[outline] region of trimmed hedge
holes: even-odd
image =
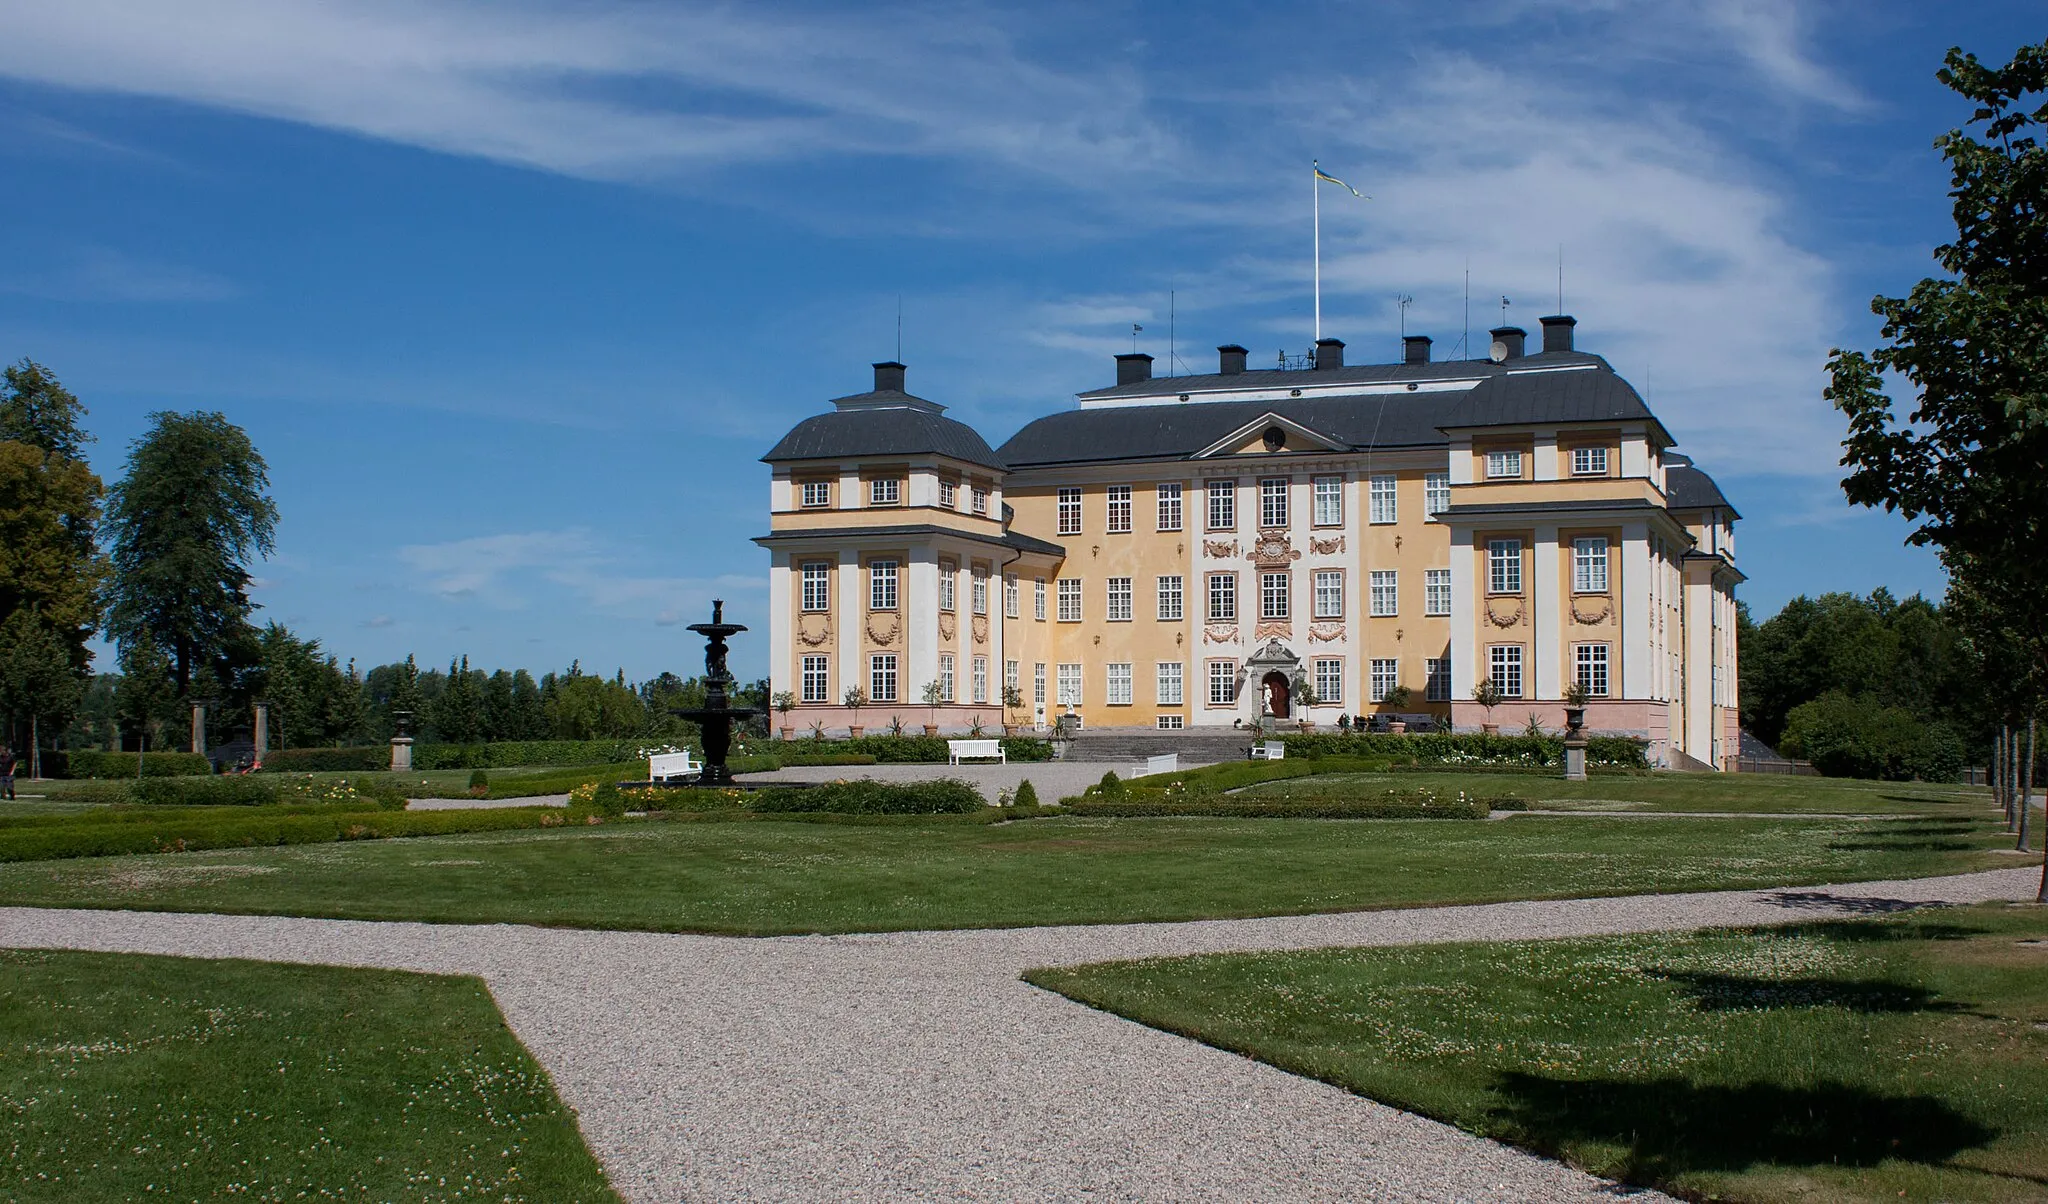
[[[1317,733],[1282,735],[1289,758],[1366,757],[1411,758],[1420,763],[1527,765],[1533,766],[1562,765],[1564,748],[1562,737],[1514,735],[1489,736],[1477,733]],[[1631,737],[1588,737],[1587,764],[1648,769],[1647,744]]]
[[[142,777],[147,778],[161,778],[212,774],[212,766],[204,755],[191,753],[155,752],[143,754],[97,750],[73,750],[68,753],[66,770],[69,777],[75,779],[104,779],[133,778],[137,776],[137,757],[142,756]]]
[[[412,764],[414,770],[472,769],[557,766],[566,767],[608,764],[645,759],[641,750],[661,742],[650,739],[631,740],[553,741],[522,741],[467,745],[455,744],[418,744],[413,747]],[[302,772],[387,770],[390,764],[389,744],[338,748],[307,748],[272,752],[266,756],[264,770]]]
[[[368,772],[388,770],[390,766],[390,747],[386,745],[331,748],[309,748],[275,751],[267,754],[263,768],[265,772]]]
[[[1095,817],[1170,817],[1179,816],[1245,818],[1347,819],[1486,819],[1490,809],[1488,799],[1460,796],[1445,797],[1429,792],[1389,792],[1379,796],[1355,797],[1293,797],[1271,801],[1256,801],[1256,797],[1214,796],[1175,801],[1134,797],[1093,797],[1074,800],[1066,809],[1067,814]]]
[[[765,755],[782,759],[784,764],[829,764],[833,762],[801,762],[790,759],[790,755],[821,755],[856,754],[871,756],[877,763],[945,763],[949,760],[948,737],[867,735],[857,738],[830,740],[797,739],[774,742]],[[1050,742],[1032,737],[999,737],[1008,761],[1042,762],[1052,760],[1053,748]]]
[[[82,822],[0,829],[0,862],[191,851],[226,848],[276,846],[561,826],[569,822],[558,808],[535,807],[417,812],[365,811],[343,808],[315,811],[287,809],[257,815],[215,812],[149,817],[156,822]]]
[[[933,815],[977,813],[989,809],[977,790],[953,778],[913,783],[866,781],[832,782],[804,788],[776,787],[755,791],[676,789],[628,790],[625,794],[632,804],[650,811],[708,812],[713,811],[740,811],[762,814],[823,813],[854,815]]]
[[[497,778],[489,783],[480,796],[466,784],[454,782],[433,783],[402,774],[383,774],[377,779],[411,798],[468,798],[507,799],[566,793],[581,785],[603,781],[615,782],[645,780],[646,764],[643,760],[550,771],[546,773]]]
[[[364,806],[403,810],[406,800],[403,790],[394,782],[360,779],[321,780],[265,775],[226,775],[205,777],[147,778],[131,783],[126,790],[128,802],[147,807],[245,807],[283,804]]]

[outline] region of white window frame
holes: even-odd
[[[1077,707],[1083,705],[1083,664],[1076,662],[1063,662],[1058,664],[1056,677],[1057,705],[1064,707]]]
[[[938,678],[941,702],[949,704],[956,701],[956,670],[957,664],[955,654],[948,652],[943,652],[938,655]]]
[[[1082,490],[1078,487],[1059,487],[1056,498],[1057,533],[1061,535],[1081,534],[1083,527]]]
[[[901,504],[901,480],[893,477],[870,479],[869,502],[871,506],[894,506]]]
[[[949,510],[957,510],[957,483],[948,479],[941,478],[939,482],[938,495],[938,503],[941,508]]]
[[[1488,593],[1495,595],[1520,595],[1523,585],[1523,542],[1519,537],[1488,540]]]
[[[1424,479],[1424,518],[1432,518],[1450,506],[1450,477],[1448,473],[1427,473]]]
[[[1340,620],[1344,618],[1344,572],[1340,570],[1316,570],[1313,576],[1313,617],[1317,619]]]
[[[983,516],[987,514],[991,497],[991,492],[988,488],[976,485],[971,487],[970,492],[971,507],[974,514]]]
[[[825,612],[830,610],[830,585],[831,563],[822,561],[802,562],[800,568],[801,590],[801,609],[806,612]]]
[[[1208,698],[1210,706],[1233,706],[1238,702],[1237,671],[1236,662],[1228,660],[1213,660],[1208,662]]]
[[[1164,621],[1181,621],[1184,617],[1184,579],[1180,574],[1160,575],[1156,580],[1157,602],[1157,619]]]
[[[1034,617],[1036,621],[1043,622],[1047,620],[1047,580],[1042,577],[1035,577],[1034,582]]]
[[[1262,620],[1283,621],[1291,618],[1291,573],[1285,571],[1271,572],[1262,571],[1259,575],[1260,601],[1259,615]],[[1273,585],[1277,581],[1279,585],[1277,592]]]
[[[1182,730],[1184,726],[1183,716],[1179,714],[1161,714],[1156,717],[1155,725],[1158,730]]]
[[[1157,705],[1174,706],[1184,705],[1184,667],[1182,662],[1156,662],[1155,691]]]
[[[1207,601],[1206,620],[1212,622],[1235,622],[1238,617],[1237,588],[1237,574],[1230,572],[1207,573]]]
[[[1369,574],[1369,613],[1371,617],[1394,617],[1398,615],[1398,570],[1371,570]]]
[[[898,609],[899,595],[899,562],[892,559],[879,559],[867,563],[870,588],[869,609],[875,611],[893,611]]]
[[[1258,483],[1259,495],[1259,524],[1261,528],[1283,528],[1289,526],[1289,506],[1291,487],[1291,478],[1283,477],[1260,478]]]
[[[1581,446],[1572,448],[1572,476],[1607,476],[1609,469],[1609,448],[1603,445]]]
[[[1162,532],[1177,532],[1183,529],[1183,486],[1178,482],[1159,484],[1156,488],[1157,531]]]
[[[1106,493],[1107,519],[1107,533],[1130,533],[1133,529],[1132,487],[1128,485],[1108,486]]]
[[[1133,620],[1133,578],[1126,576],[1106,578],[1106,621],[1117,622],[1128,622]]]
[[[1116,706],[1129,706],[1134,704],[1133,665],[1129,662],[1115,662],[1105,665],[1105,705]]]
[[[1313,666],[1315,692],[1320,701],[1319,705],[1330,706],[1342,706],[1344,702],[1344,662],[1343,658],[1328,657],[1315,659]]]
[[[1488,658],[1489,674],[1497,690],[1504,699],[1520,699],[1524,697],[1524,684],[1525,653],[1524,646],[1517,644],[1497,644],[1488,646]]]
[[[958,567],[956,562],[941,559],[938,563],[937,584],[937,603],[939,611],[950,612],[956,610],[956,596]]]
[[[1398,478],[1392,475],[1374,475],[1369,480],[1369,522],[1374,525],[1392,524],[1398,522]]]
[[[1452,607],[1451,569],[1425,569],[1425,617],[1450,616]]]
[[[1611,645],[1604,643],[1580,643],[1574,646],[1574,681],[1585,689],[1589,696],[1603,698],[1611,696]],[[1717,665],[1714,672],[1720,672]]]
[[[1317,476],[1312,479],[1312,525],[1319,527],[1341,526],[1343,522],[1343,478],[1339,476]]]
[[[1370,663],[1370,690],[1369,701],[1382,704],[1399,683],[1399,658],[1373,658]]]
[[[970,568],[970,601],[972,614],[985,616],[988,612],[988,568],[983,565],[975,565]]]
[[[821,654],[804,654],[800,661],[800,677],[801,699],[803,703],[829,703],[831,699],[830,656]]]
[[[1006,618],[1015,619],[1020,617],[1020,600],[1019,578],[1014,574],[1005,574],[1003,579],[1004,597],[1004,610]]]
[[[1497,450],[1485,452],[1485,475],[1488,480],[1520,479],[1522,475],[1522,452],[1518,450]]]
[[[874,703],[889,703],[898,701],[898,663],[896,653],[875,653],[870,655],[869,676],[869,702]]]
[[[970,676],[971,698],[975,704],[985,704],[989,702],[989,661],[985,655],[975,655],[971,661]]]
[[[1447,702],[1451,700],[1450,674],[1450,657],[1430,658],[1425,661],[1426,676],[1425,685],[1425,700],[1429,702]]]
[[[1609,589],[1609,540],[1603,536],[1582,536],[1573,538],[1573,592],[1578,593],[1605,594]]]
[[[1004,667],[1004,686],[1005,692],[1016,691],[1021,694],[1021,662],[1014,660],[1006,660]]]
[[[1233,479],[1212,479],[1205,483],[1207,530],[1214,531],[1235,530],[1237,526],[1236,504],[1237,480]]]
[[[800,504],[803,508],[828,508],[831,503],[831,483],[827,481],[806,481],[801,483]]]
[[[1057,582],[1057,609],[1058,621],[1064,623],[1082,621],[1083,613],[1082,589],[1084,584],[1080,578],[1059,578]]]
[[[1034,662],[1034,676],[1033,703],[1035,707],[1042,708],[1046,705],[1048,696],[1047,689],[1048,685],[1047,666],[1045,662]]]

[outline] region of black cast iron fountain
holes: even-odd
[[[712,622],[691,625],[686,629],[706,637],[706,696],[703,708],[679,709],[675,713],[700,725],[705,766],[694,783],[701,787],[731,787],[737,784],[726,764],[734,721],[749,719],[762,713],[758,708],[729,706],[728,689],[734,680],[727,667],[726,637],[748,630],[745,626],[723,622],[721,600],[714,600]]]

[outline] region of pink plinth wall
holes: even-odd
[[[943,705],[935,709],[923,704],[900,704],[865,705],[857,714],[844,706],[799,706],[786,716],[771,710],[767,716],[772,734],[779,735],[782,727],[792,728],[792,739],[808,739],[813,723],[823,723],[827,739],[846,738],[849,726],[856,723],[864,727],[866,735],[887,735],[892,717],[901,720],[904,735],[922,736],[924,724],[938,724],[942,735],[963,735],[978,717],[986,734],[999,736],[1005,719],[1002,706]],[[1029,727],[1027,709],[1019,707],[1018,716]]]
[[[1588,735],[1632,737],[1648,741],[1651,763],[1662,764],[1670,739],[1670,704],[1665,701],[1598,699],[1586,703],[1585,728]],[[1532,714],[1547,733],[1558,734],[1566,728],[1563,701],[1510,700],[1494,708],[1491,721],[1499,725],[1502,735],[1521,734]],[[1461,701],[1451,704],[1453,730],[1477,732],[1487,720],[1486,710],[1472,701]]]

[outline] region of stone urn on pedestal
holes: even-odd
[[[1566,729],[1564,744],[1564,776],[1567,781],[1586,781],[1586,740],[1584,734],[1585,705],[1588,693],[1582,684],[1575,682],[1564,692]]]
[[[415,716],[410,710],[393,710],[391,714],[394,730],[391,745],[390,770],[394,772],[409,772],[412,767],[412,750],[414,742],[411,732],[411,726]]]

